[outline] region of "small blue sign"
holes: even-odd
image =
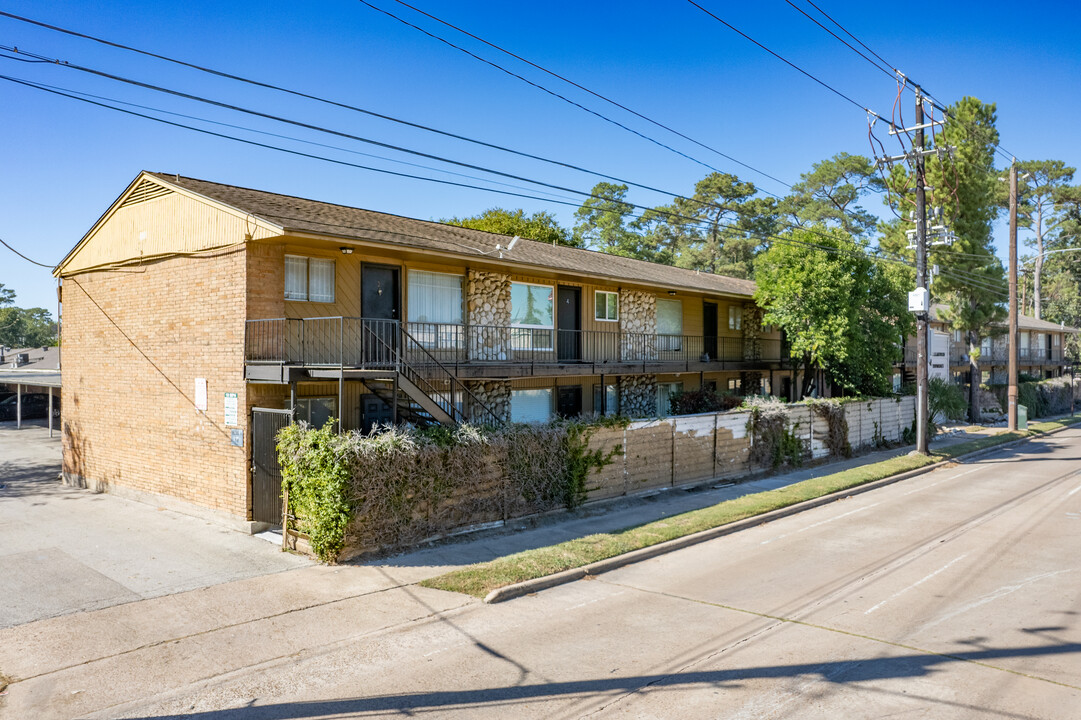
[[[241,429],[231,429],[231,442],[232,446],[240,447],[244,447],[244,431]]]

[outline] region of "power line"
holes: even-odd
[[[276,146],[176,122],[129,110],[46,87],[32,82],[1,75],[0,79],[42,91],[159,123],[241,143],[294,155],[394,176],[483,191],[545,202],[551,202],[578,208],[578,203],[558,200],[446,180],[399,172],[355,163]]]
[[[720,169],[626,125],[604,114],[583,105],[559,93],[529,79],[495,62],[480,56],[467,49],[398,16],[365,0],[359,0],[362,4],[428,36],[479,61],[592,115],[708,169],[715,172],[722,172]],[[779,182],[784,183],[751,167],[751,169]],[[763,190],[768,194],[778,197],[773,193]]]
[[[71,69],[142,88],[250,115],[368,144],[499,176],[557,190],[599,199],[605,199],[590,193],[485,167],[368,138],[235,105],[117,75],[23,50],[19,51],[31,57],[45,60],[60,67]],[[556,163],[581,172],[675,198],[683,197],[679,194],[667,191],[642,183],[627,180],[611,175],[564,163]],[[13,47],[0,45],[1,50],[16,51]],[[706,205],[710,204],[688,198],[692,202]],[[35,84],[18,81],[31,86]]]
[[[38,87],[117,104],[218,126],[328,149],[402,165],[503,186],[538,193],[565,200],[573,200],[570,197],[469,174],[360,151],[336,145],[327,144],[292,136],[225,122],[131,102],[44,83],[32,83]]]
[[[26,261],[34,265],[35,265],[52,270],[54,266],[40,263],[31,259],[14,248],[1,238],[0,239],[0,243],[5,247]]]
[[[715,20],[747,40],[829,91],[865,112],[871,112],[866,106],[858,102],[848,95],[842,92],[779,54],[760,42],[756,40],[704,7],[694,0],[688,0],[688,2]]]
[[[884,73],[892,79],[896,79],[896,72],[892,67],[888,65],[884,67],[874,60],[873,60],[839,36],[790,0],[785,0],[790,6],[810,20],[869,63],[878,70]]]
[[[129,115],[150,120],[171,126],[190,130],[204,134],[303,157],[386,174],[448,185],[473,189],[567,205],[572,203],[549,199],[532,197],[517,193],[397,172],[358,164],[258,142],[163,119],[52,89],[43,87],[31,82],[0,75],[0,79],[46,92]],[[830,247],[773,234],[759,233],[743,230],[745,236],[765,242],[780,242],[880,261],[907,264],[901,261],[875,257],[864,252],[858,252]],[[691,221],[690,226],[699,229],[708,229],[688,217],[624,201],[629,208],[650,209],[672,218]],[[721,229],[734,229],[729,225],[721,225]],[[813,234],[822,234],[815,231],[804,229]]]
[[[618,179],[576,165],[440,129],[303,92],[191,63],[156,53],[110,41],[83,33],[20,16],[0,10],[0,17],[6,17],[58,32],[178,65],[216,76],[322,103],[457,140],[557,166],[622,182]],[[54,64],[66,67],[82,69],[78,66],[56,59],[43,59],[27,60],[0,54],[4,58],[29,62]],[[13,47],[7,51],[28,54]]]
[[[574,87],[696,145],[771,180],[791,189],[792,185],[780,179],[689,136],[665,124],[655,120],[627,106],[526,58],[421,9],[401,0],[394,0],[399,4],[509,56]],[[359,0],[364,4],[430,36],[434,35],[406,22],[397,16],[373,5],[365,0]]]
[[[897,72],[896,65],[888,62],[880,55],[869,47],[811,0],[806,0],[807,2],[843,32],[851,38],[862,47],[877,58],[883,65],[891,70],[895,73]]]

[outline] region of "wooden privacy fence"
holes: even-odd
[[[601,428],[594,432],[589,447],[607,452],[620,447],[613,462],[589,476],[587,502],[631,494],[647,490],[717,479],[734,478],[768,469],[752,466],[749,453],[753,440],[747,431],[752,414],[744,409],[720,413],[634,421],[625,428]],[[853,451],[900,441],[904,429],[912,425],[915,415],[915,397],[908,396],[847,403],[842,406],[848,429],[848,441]],[[786,404],[789,431],[804,441],[805,457],[816,460],[827,458],[828,421],[814,412],[808,404]]]
[[[422,442],[405,432],[397,443],[379,442],[371,438],[352,437],[350,494],[354,513],[344,534],[344,557],[376,548],[406,547],[435,538],[568,507],[565,483],[565,427],[510,425],[481,442],[443,446]],[[750,435],[752,411],[736,411],[635,421],[623,427],[590,427],[586,452],[597,451],[609,462],[585,476],[585,503],[652,490],[720,479],[733,479],[773,469],[753,462],[752,444],[770,442]],[[845,431],[852,450],[898,442],[915,417],[914,397],[850,402],[821,413],[808,404],[769,405],[769,413],[785,415],[784,433],[799,440],[805,460],[823,460],[845,444],[838,434]],[[848,426],[838,421],[841,412]],[[295,535],[287,531],[287,543]]]

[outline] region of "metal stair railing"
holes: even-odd
[[[429,352],[405,327],[399,325],[401,341],[398,352],[399,372],[423,391],[459,423],[472,421],[493,425],[502,425],[503,421],[464,384]],[[414,368],[408,358],[416,355],[423,357],[426,370],[436,373],[437,378],[450,389],[447,398],[429,381],[435,378],[426,377]],[[466,398],[469,400],[469,412],[459,408],[454,401],[455,394],[462,398],[464,407]]]

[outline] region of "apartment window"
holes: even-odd
[[[657,416],[662,417],[669,415],[671,412],[671,398],[683,391],[683,382],[671,382],[669,383],[657,383]]]
[[[993,342],[992,338],[987,337],[982,339],[981,344],[981,356],[984,357],[990,358],[992,354]]]
[[[315,428],[321,428],[332,418],[337,417],[337,397],[307,397],[297,399],[296,410],[296,421],[302,421]]]
[[[462,276],[458,275],[409,269],[407,291],[409,330],[418,341],[429,348],[457,348],[462,345],[463,337],[463,304]]]
[[[962,331],[954,329],[953,334],[953,340],[956,344],[962,342]]]
[[[285,299],[311,302],[332,303],[335,299],[335,263],[333,259],[312,258],[300,256],[285,255]]]
[[[618,321],[618,294],[615,292],[601,291],[595,291],[595,318],[599,321],[606,321],[611,322]]]
[[[461,275],[413,270],[409,270],[407,293],[409,322],[426,323],[461,324],[463,319],[462,304],[463,292]]]
[[[511,422],[546,422],[551,418],[552,410],[552,391],[550,388],[511,390]]]
[[[727,382],[728,382],[728,391],[738,394],[742,389],[742,378],[729,378]]]
[[[742,326],[742,307],[735,305],[728,305],[728,326],[730,330],[741,330]]]
[[[594,412],[600,414],[602,410],[602,388],[605,402],[604,415],[617,415],[619,411],[618,402],[618,390],[616,384],[607,384],[603,386],[599,384],[593,384],[593,408]]]
[[[1018,333],[1019,339],[1019,354],[1021,358],[1026,358],[1029,356],[1030,342],[1030,333],[1022,331]]]
[[[659,349],[669,351],[677,351],[681,349],[683,325],[682,302],[677,299],[658,299],[656,301],[656,331],[659,336]]]
[[[554,329],[554,286],[517,282],[512,282],[511,287],[511,324],[514,329],[511,335],[514,350],[552,350]]]

